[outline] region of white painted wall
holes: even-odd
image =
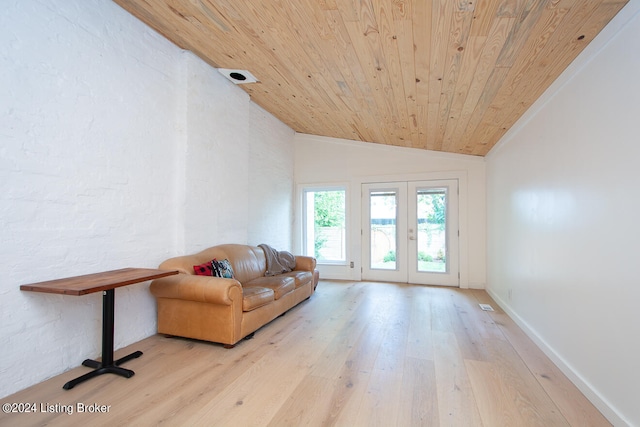
[[[636,268],[640,229],[638,218],[640,210],[640,184],[638,120],[640,116],[640,1],[632,0],[519,123],[487,157],[488,227],[488,290],[615,425],[640,425],[640,372],[638,365],[640,350],[640,282]]]
[[[248,214],[248,242],[253,245],[265,243],[279,250],[293,251],[292,242],[293,217],[294,165],[294,131],[279,121],[255,103],[251,103],[249,110],[250,123],[249,132],[249,182],[248,195],[249,199]]]
[[[289,250],[291,246],[293,173],[293,130],[252,102],[247,94],[224,78],[220,74],[190,52],[185,51],[182,71],[186,89],[180,102],[186,123],[184,138],[187,142],[184,157],[187,188],[185,190],[183,230],[187,244],[184,251],[194,252],[216,244],[240,242],[255,245],[266,243],[281,250]]]
[[[304,185],[323,184],[346,184],[348,188],[348,210],[350,234],[347,251],[349,261],[354,261],[354,269],[320,266],[321,276],[344,279],[359,279],[361,263],[360,221],[360,205],[361,183],[366,182],[388,180],[446,179],[460,175],[466,183],[466,191],[461,193],[460,208],[466,211],[467,220],[460,223],[461,233],[468,244],[461,250],[461,287],[484,288],[485,282],[486,251],[485,231],[486,227],[485,184],[485,164],[483,158],[477,157],[374,144],[300,134],[295,136],[295,181],[299,191]],[[294,248],[299,251],[301,246],[301,224],[294,226]],[[301,218],[299,193],[296,198],[297,202],[296,218]]]
[[[175,194],[173,167],[177,88],[175,84],[179,50],[108,1],[23,1],[4,4],[0,11],[0,190],[0,258],[3,264],[0,290],[0,395],[5,395],[77,365],[85,358],[100,355],[101,294],[94,294],[82,298],[19,292],[20,284],[132,266],[154,267],[173,250],[176,221],[170,203]],[[145,286],[134,286],[116,291],[116,344],[117,348],[154,333],[154,304]]]
[[[185,220],[183,224],[187,243],[186,252],[190,253],[209,247],[213,244],[247,241],[248,178],[249,122],[249,97],[224,78],[215,70],[191,53],[185,51],[186,85],[186,111],[187,131]]]
[[[109,0],[21,0],[0,7],[0,256],[3,276],[0,291],[0,398],[78,365],[84,359],[100,356],[101,317],[102,303],[99,293],[80,297],[39,294],[18,291],[21,284],[127,267],[154,267],[168,257],[224,242],[253,243],[272,242],[283,247],[291,245],[292,179],[293,131],[249,101],[248,95],[190,53],[182,51]],[[155,333],[155,303],[144,283],[116,291],[116,349]],[[278,212],[279,222],[273,223],[271,213]],[[287,170],[274,173],[274,165]],[[259,197],[254,186],[260,181]]]

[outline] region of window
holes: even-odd
[[[303,242],[305,255],[316,257],[318,263],[329,264],[346,264],[346,191],[344,187],[325,188],[303,189],[303,209],[304,223]]]

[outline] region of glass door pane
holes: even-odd
[[[447,188],[431,188],[427,189],[420,189],[416,192],[417,216],[417,264],[419,272],[436,272],[443,273],[447,271],[447,251],[446,226]]]
[[[459,245],[458,216],[458,180],[432,180],[430,181],[416,181],[408,182],[409,203],[408,234],[408,278],[410,283],[455,286],[459,286],[459,258],[458,249]]]
[[[370,222],[369,226],[370,240],[370,268],[374,269],[397,270],[396,256],[397,254],[397,231],[398,195],[396,190],[387,190],[385,191],[370,191]]]
[[[387,183],[362,184],[362,279],[369,280],[407,282],[407,246],[406,242],[407,226],[407,187],[406,182],[391,182]]]

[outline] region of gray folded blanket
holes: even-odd
[[[294,270],[296,264],[295,257],[292,253],[285,251],[278,251],[270,246],[265,244],[260,244],[259,247],[263,249],[266,259],[266,265],[267,269],[264,276],[272,276]]]

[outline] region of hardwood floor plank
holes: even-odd
[[[379,331],[383,337],[381,345],[375,362],[374,369],[381,371],[395,372],[397,377],[401,377],[403,363],[406,356],[407,343],[410,312],[410,301],[404,288],[395,285],[389,289],[388,303],[384,304],[386,317],[384,320],[384,328]]]
[[[410,306],[411,313],[408,332],[406,357],[433,361],[433,339],[431,335],[432,331],[432,317],[431,306],[430,302],[431,298],[428,287],[422,287],[414,286],[410,288],[411,308]]]
[[[365,319],[376,309],[365,303],[365,298],[361,298],[359,306],[352,306],[354,317],[342,317],[341,328],[333,330],[333,336],[325,349],[317,356],[310,373],[315,376],[331,379],[335,378],[342,369],[350,355],[345,349],[350,348],[363,335],[363,331],[367,326]]]
[[[370,376],[370,372],[354,372],[352,376],[340,378],[339,384],[336,388],[337,393],[334,393],[332,403],[336,402],[336,397],[341,395],[344,405],[335,411],[335,415],[332,413],[330,418],[326,418],[322,423],[313,424],[313,425],[332,426],[342,426],[346,427],[353,426],[366,426],[363,420],[359,418],[361,404],[367,391]]]
[[[317,421],[323,418],[329,413],[332,406],[332,396],[335,385],[335,380],[309,375],[304,378],[271,420],[268,426],[274,427],[285,426],[300,426],[317,425]],[[307,404],[310,401],[314,403],[311,405]],[[299,398],[304,395],[304,399]]]
[[[401,391],[402,367],[395,371],[383,370],[374,369],[370,374],[366,392],[362,397],[359,410],[357,417],[356,424],[364,426],[394,426],[398,417]]]
[[[432,297],[430,301],[431,315],[432,332],[450,332],[453,330],[449,298],[447,296],[450,290],[442,288],[445,292],[440,292],[442,289],[433,289]]]
[[[347,356],[340,366],[340,370],[334,373],[332,379],[335,383],[330,403],[330,411],[319,425],[356,425],[359,420],[358,416],[360,405],[368,387],[370,377],[373,371],[379,350],[382,344],[383,335],[379,333],[378,325],[372,323],[367,325],[355,341],[350,342]]]
[[[518,407],[512,403],[517,400],[509,386],[502,381],[499,374],[491,363],[472,360],[467,360],[466,364],[473,387],[478,398],[478,404],[482,419],[484,424],[489,426],[524,425],[529,425],[521,415]]]
[[[482,423],[475,398],[466,369],[463,357],[455,336],[454,332],[434,332],[434,339],[435,363],[439,418],[439,426],[481,426]]]
[[[456,335],[457,344],[463,358],[467,359],[482,360],[486,360],[490,357],[485,346],[480,330],[482,329],[482,322],[478,320],[480,310],[470,306],[458,292],[451,291],[451,300],[448,306],[450,313],[452,331]]]
[[[242,341],[232,350],[217,344],[156,335],[116,351],[116,358],[140,349],[144,355],[125,364],[137,373],[129,379],[107,374],[65,391],[61,388],[65,382],[87,372],[89,368],[79,367],[0,400],[4,403],[32,402],[38,405],[38,413],[0,413],[0,425],[22,426],[113,425],[154,426],[158,425],[255,426],[438,426],[548,425],[599,426],[610,425],[591,403],[494,302],[485,291],[371,282],[322,281],[312,298],[257,331],[253,339]],[[107,413],[78,412],[78,404],[109,406]],[[478,303],[491,303],[495,312],[480,311]],[[63,411],[71,407],[73,414]]]
[[[483,303],[488,304],[494,309],[500,309],[493,300],[485,301],[479,301],[476,297],[476,290],[466,290],[462,291],[458,291],[454,305],[459,313],[461,313],[465,327],[471,329],[482,339],[496,339],[507,340],[502,331],[491,316],[492,312],[483,311],[479,304]],[[485,291],[481,292],[488,296]]]
[[[561,414],[559,410],[540,385],[530,374],[527,367],[517,355],[509,343],[501,340],[493,340],[488,346],[492,355],[491,362],[481,362],[470,360],[465,361],[483,423],[487,425],[565,426],[569,425]]]
[[[408,356],[405,363],[403,380],[398,415],[397,426],[436,426],[439,422],[437,393],[435,371],[435,363],[431,360],[417,359]]]

